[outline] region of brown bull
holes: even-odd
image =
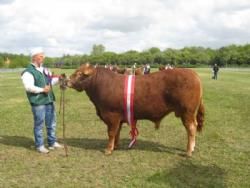
[[[137,120],[146,119],[155,123],[155,127],[158,128],[162,119],[171,112],[175,113],[176,117],[180,117],[187,131],[188,138],[187,149],[187,155],[191,156],[195,146],[195,140],[196,130],[201,131],[204,119],[204,107],[202,101],[202,89],[201,82],[198,76],[194,71],[187,69],[170,69],[157,72],[144,76],[136,76],[135,83],[134,110],[134,119]],[[124,114],[124,106],[123,102],[124,90],[124,75],[118,74],[103,68],[95,68],[88,64],[84,64],[71,75],[67,86],[73,88],[80,92],[85,90],[90,99],[95,105],[98,116],[104,121],[108,128],[109,141],[105,153],[110,155],[114,149],[118,147],[119,140],[122,123],[126,122],[126,118]]]

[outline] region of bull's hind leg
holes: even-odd
[[[155,124],[155,130],[159,129],[161,121],[162,120],[159,120],[154,122]]]
[[[190,156],[191,157],[195,147],[195,138],[197,126],[197,123],[194,115],[192,114],[186,115],[188,114],[184,115],[184,117],[182,117],[182,121],[187,131],[188,142],[187,145],[187,156]]]

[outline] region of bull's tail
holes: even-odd
[[[197,120],[198,125],[197,126],[197,131],[200,132],[202,131],[203,125],[204,123],[205,109],[202,99],[201,99],[197,114],[196,118]]]

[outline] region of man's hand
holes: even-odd
[[[62,90],[66,90],[67,84],[68,79],[67,78],[65,73],[62,73],[59,78],[60,89]]]
[[[50,85],[47,85],[43,88],[45,93],[47,94],[51,89]]]
[[[65,79],[66,78],[66,74],[64,73],[62,73],[59,77],[59,79]]]

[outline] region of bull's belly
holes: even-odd
[[[155,107],[150,106],[148,107],[146,107],[138,109],[135,106],[134,114],[134,118],[137,119],[146,119],[154,121],[160,120],[165,116],[171,112],[171,109],[168,108],[164,106],[160,106],[153,108]]]

